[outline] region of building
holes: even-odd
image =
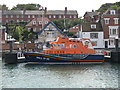
[[[92,12],[85,12],[84,16],[83,16],[85,21],[88,22],[98,22],[100,20],[101,14],[100,12],[95,12],[97,11],[92,10]]]
[[[52,22],[48,22],[44,27],[44,28],[39,31],[38,34],[38,42],[44,43],[56,40],[58,36],[64,36],[64,33]]]
[[[103,36],[104,36],[102,27],[101,23],[91,22],[87,22],[74,26],[73,28],[69,28],[71,29],[69,30],[77,33],[79,38],[89,38],[94,44],[94,46],[92,47],[97,48],[104,48],[104,40]]]
[[[47,10],[47,8],[44,8],[46,9],[41,11],[39,10],[4,10],[0,11],[2,12],[2,22],[3,24],[13,22],[17,23],[20,22],[29,22],[35,18],[40,17],[44,17],[42,16],[46,17],[51,20],[54,19],[68,18],[75,19],[73,18],[78,18],[78,14],[76,10],[67,10],[67,7],[65,7],[65,10]]]
[[[45,25],[50,21],[48,18],[44,17],[38,17],[40,18],[35,18],[26,25],[27,30],[30,31],[32,28],[34,32],[39,32],[43,27]]]
[[[104,36],[105,48],[115,48],[115,42],[116,44],[115,39],[119,39],[119,44],[118,42],[120,48],[120,7],[116,9],[109,8],[106,12],[103,13],[102,18],[102,25],[104,33]]]
[[[0,26],[0,38],[1,44],[6,42],[4,41],[7,40],[6,27],[2,26]]]

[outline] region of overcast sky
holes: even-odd
[[[33,3],[42,5],[43,7],[47,7],[48,10],[64,10],[66,6],[68,9],[69,10],[77,10],[79,15],[79,16],[83,16],[86,11],[88,11],[97,10],[102,4],[107,3],[114,3],[120,1],[120,0],[0,0],[0,4],[6,4],[9,8],[13,8],[12,7],[17,5],[18,4],[24,4]]]

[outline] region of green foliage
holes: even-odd
[[[35,40],[38,39],[38,36],[36,32],[33,32],[33,31],[32,27],[31,30],[29,32],[26,30],[25,29],[22,33],[22,40],[26,42],[29,41],[31,41],[33,44]]]
[[[54,24],[55,23],[56,26],[63,31],[65,28],[67,30],[72,27],[83,22],[83,19],[80,18],[76,19],[70,19],[66,18],[64,19],[52,20]]]
[[[75,37],[75,32],[68,32],[66,33],[68,37],[78,38],[77,37],[76,35]]]
[[[117,3],[106,3],[101,5],[101,7],[96,11],[102,12],[106,11],[108,8],[112,8],[117,9],[115,8],[120,7],[120,2],[115,2]]]
[[[18,4],[11,9],[12,10],[25,10],[23,9],[28,10],[39,10],[39,7],[42,5],[36,4]]]
[[[17,26],[14,31],[13,35],[13,39],[14,37],[17,41],[21,41],[22,39],[22,32],[24,31],[24,27],[18,26]]]

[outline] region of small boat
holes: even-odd
[[[45,50],[38,52],[28,52],[24,53],[26,60],[26,62],[34,63],[45,64],[96,64],[103,63],[104,61],[104,54],[101,55],[97,54],[96,53],[94,49],[93,50],[93,45],[90,39],[84,38],[75,38],[77,39],[73,38],[63,37],[59,36],[56,41],[52,42],[50,42],[50,47],[45,49]]]

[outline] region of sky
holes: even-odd
[[[47,7],[47,10],[64,10],[66,6],[68,10],[77,10],[77,11],[79,15],[79,16],[83,16],[87,10],[88,11],[97,10],[102,4],[109,3],[114,3],[120,1],[120,0],[0,0],[0,4],[6,4],[8,8],[9,6],[10,10],[12,7],[17,5],[18,4],[29,4],[27,3],[31,4],[29,3],[39,4],[43,6],[43,7]]]

